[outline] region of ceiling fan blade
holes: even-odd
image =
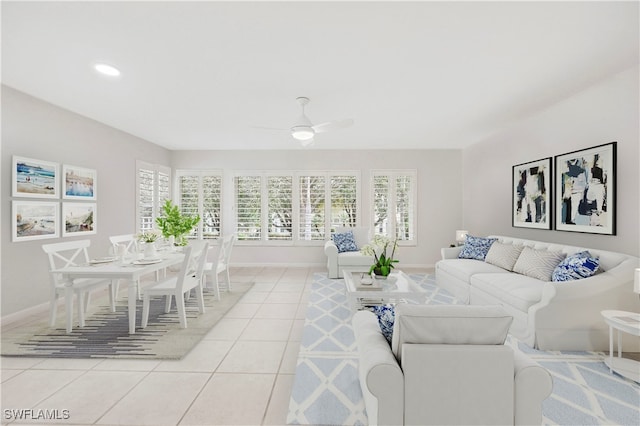
[[[349,126],[353,125],[354,121],[353,119],[345,119],[341,120],[337,120],[323,123],[312,126],[313,130],[317,133],[320,133],[349,127]]]

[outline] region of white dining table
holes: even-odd
[[[100,263],[93,263],[74,266],[70,266],[52,271],[63,275],[71,281],[65,292],[66,303],[69,308],[66,313],[66,329],[67,333],[71,333],[72,329],[73,315],[73,292],[72,281],[76,279],[89,278],[102,278],[110,280],[123,280],[127,282],[128,292],[128,303],[129,333],[134,335],[136,322],[136,306],[138,291],[137,287],[141,277],[145,275],[159,271],[182,262],[184,258],[184,254],[177,252],[158,252],[161,262],[146,264],[139,264],[134,260],[115,260],[110,262]]]

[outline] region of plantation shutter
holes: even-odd
[[[199,211],[199,176],[181,175],[178,179],[179,204],[181,213],[191,216],[198,215]],[[188,237],[192,238],[197,236],[197,227],[195,227],[188,235]]]
[[[331,225],[334,230],[336,226],[349,227],[355,227],[357,223],[357,180],[356,176],[330,176],[331,190]]]
[[[373,181],[373,225],[375,234],[387,235],[389,223],[388,213],[390,192],[389,185],[389,176],[374,176]]]
[[[222,181],[221,176],[203,176],[202,183],[203,204],[201,217],[202,229],[202,234],[204,239],[209,239],[220,238],[221,234],[221,195]]]
[[[268,229],[267,240],[293,240],[292,229],[293,231],[292,223],[293,219],[292,210],[292,176],[267,176],[267,183],[268,207]]]
[[[324,176],[299,176],[299,219],[300,223],[299,230],[299,239],[303,241],[325,240],[325,184],[326,180]]]
[[[415,205],[414,207],[413,186],[413,176],[400,175],[396,177],[396,200],[395,204],[396,208],[396,238],[400,241],[410,241],[414,240],[414,213]]]
[[[171,170],[169,167],[147,163],[142,161],[136,161],[136,196],[137,200],[136,217],[136,225],[139,232],[155,228],[155,220],[160,214],[160,208],[166,199],[170,199],[170,194]]]
[[[261,220],[262,211],[261,202],[261,176],[237,176],[234,180],[236,207],[236,234],[239,241],[245,241],[260,240],[262,235]]]
[[[154,171],[144,168],[140,168],[138,172],[138,225],[139,231],[149,230],[153,228],[154,220]]]
[[[373,207],[372,214],[374,233],[388,236],[399,241],[415,241],[416,237],[415,221],[416,199],[416,184],[417,176],[414,170],[393,170],[389,171],[373,171],[372,188]]]

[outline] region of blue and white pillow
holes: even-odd
[[[557,282],[563,282],[582,279],[593,275],[599,270],[599,259],[591,255],[589,251],[581,251],[567,257],[554,269],[552,276],[552,281]]]
[[[332,240],[336,245],[339,253],[346,252],[351,252],[359,250],[355,242],[355,239],[352,231],[348,231],[344,233],[338,233],[332,234]]]
[[[391,346],[393,330],[395,319],[395,309],[393,305],[386,304],[388,305],[374,306],[370,310],[377,316],[379,325],[382,333]]]
[[[463,259],[473,259],[480,260],[484,261],[487,254],[492,245],[498,238],[490,238],[478,237],[467,235],[466,238],[465,243],[458,257],[458,258]]]

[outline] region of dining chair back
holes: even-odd
[[[187,328],[185,301],[185,295],[195,289],[199,312],[204,313],[204,301],[202,289],[204,264],[205,264],[208,247],[208,242],[200,241],[194,241],[184,249],[184,257],[179,272],[174,276],[157,282],[145,288],[143,299],[142,328],[145,328],[148,323],[151,297],[156,296],[165,296],[165,314],[170,311],[172,299],[175,298],[180,323],[183,328]]]
[[[126,253],[135,254],[138,250],[137,238],[136,238],[135,234],[124,234],[122,235],[110,236],[109,239],[113,247],[113,251],[114,255],[118,255],[120,245],[124,245],[126,249]]]
[[[220,246],[218,256],[216,262],[207,262],[204,267],[205,275],[205,283],[207,277],[211,277],[212,285],[211,283],[216,299],[220,300],[220,283],[218,277],[219,274],[224,272],[226,276],[225,286],[227,290],[231,291],[231,284],[229,270],[229,266],[230,258],[233,246],[236,239],[235,234],[229,234],[220,241]]]
[[[59,269],[89,263],[88,247],[90,246],[90,240],[79,240],[75,241],[42,245],[42,249],[48,256],[50,276],[50,327],[55,326],[57,301],[59,295],[64,295],[67,312],[67,329],[70,330],[73,307],[73,293],[78,299],[78,316],[80,327],[84,326],[84,315],[89,304],[91,290],[97,287],[108,286],[111,310],[115,312],[115,286],[111,280],[101,279],[77,279],[72,281],[65,278],[63,274],[52,271]]]

